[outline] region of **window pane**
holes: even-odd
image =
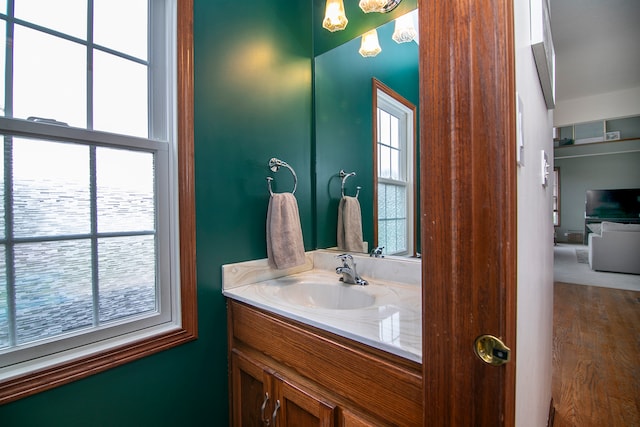
[[[390,145],[390,115],[383,110],[379,110],[379,142],[386,145]]]
[[[5,94],[6,72],[6,45],[7,47],[6,39],[6,21],[0,21],[0,88],[0,115],[6,116],[5,103]],[[6,8],[6,1],[3,6]]]
[[[386,220],[385,239],[384,246],[388,254],[392,254],[397,252],[396,237],[396,229],[394,220]]]
[[[383,247],[384,247],[386,253],[390,253],[388,251],[387,243],[386,230],[386,220],[379,220],[378,223],[378,246]]]
[[[22,244],[15,245],[15,279],[17,343],[22,344],[44,338],[51,337],[92,325],[93,321],[93,313],[91,279],[91,245],[89,240],[73,240]]]
[[[62,1],[40,0],[15,0],[15,16],[20,19],[82,39],[86,41],[87,19],[87,0],[66,0]]]
[[[81,45],[16,25],[14,41],[14,94],[13,117],[24,118],[32,116],[54,119],[76,127],[86,127],[86,49]]]
[[[9,346],[9,332],[8,309],[7,288],[5,254],[5,246],[1,244],[0,249],[0,349]]]
[[[153,236],[135,236],[131,237],[109,238],[100,239],[98,244],[99,262],[100,318],[101,322],[117,319],[156,310],[155,275],[155,242]]]
[[[385,247],[385,252],[390,254],[402,252],[406,252],[407,248],[407,206],[406,189],[402,186],[387,184],[378,184],[378,244]]]
[[[1,13],[5,13],[6,15],[7,9],[7,0],[0,0],[0,9]]]
[[[19,237],[66,235],[90,232],[89,147],[55,142],[14,138],[13,152],[14,188],[14,213],[15,217],[14,234]]]
[[[404,252],[408,249],[406,243],[407,227],[406,220],[402,219],[396,221],[396,238],[397,236],[396,252]]]
[[[399,148],[399,122],[398,118],[394,116],[390,116],[390,145],[395,148]]]
[[[94,0],[94,43],[145,60],[147,59],[147,0]]]
[[[93,121],[94,129],[148,138],[147,73],[147,67],[113,55],[94,50],[94,116]]]
[[[386,205],[385,199],[386,201],[386,185],[382,184],[378,184],[378,194],[377,198],[378,198],[377,202],[378,206],[378,218],[382,219],[387,217],[386,216],[386,211],[385,207]]]
[[[97,180],[98,232],[112,232],[154,230],[155,218],[154,193],[154,161],[152,153],[138,152],[118,149],[96,148]]]
[[[391,176],[390,163],[391,165],[391,150],[388,146],[380,145],[380,169],[379,176],[383,178],[390,178]]]
[[[400,172],[400,154],[398,150],[396,149],[391,149],[391,178],[395,180],[399,180],[401,179]]]
[[[386,203],[386,208],[387,218],[395,218],[396,208],[396,193],[392,186],[388,186],[385,203]]]
[[[406,218],[407,209],[406,200],[406,188],[400,186],[396,186],[395,189],[396,196],[395,215],[396,218]]]

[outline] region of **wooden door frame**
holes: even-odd
[[[421,1],[419,6],[420,38],[420,111],[421,201],[423,305],[423,376],[425,425],[469,426],[502,425],[512,426],[515,422],[516,270],[517,262],[516,241],[515,69],[513,0],[487,0]],[[473,345],[475,338],[482,334],[491,334],[502,338],[511,349],[511,362],[500,367],[487,366],[474,355]]]

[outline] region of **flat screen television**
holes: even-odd
[[[586,195],[586,207],[585,214],[587,218],[608,218],[613,219],[617,218],[640,219],[640,189],[613,189],[611,190],[587,190]]]

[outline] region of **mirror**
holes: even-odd
[[[341,169],[348,173],[355,172],[345,183],[345,194],[353,196],[360,187],[358,198],[361,207],[363,240],[368,244],[367,251],[371,251],[378,241],[378,228],[374,210],[377,189],[374,183],[378,168],[374,166],[374,116],[378,112],[374,109],[376,93],[372,79],[381,83],[416,107],[416,124],[419,110],[418,46],[417,42],[397,43],[392,39],[395,20],[378,27],[378,38],[382,50],[376,57],[362,57],[358,52],[360,45],[360,36],[354,39],[315,57],[315,88],[316,180],[317,248],[335,248],[337,243],[337,220],[343,180],[339,175]],[[419,240],[420,231],[417,220],[411,236],[415,250],[407,255],[411,256],[420,251]],[[414,147],[414,177],[419,175],[418,152]],[[413,205],[416,210],[419,205],[417,199]],[[418,180],[413,178],[413,185],[417,187]],[[419,189],[414,187],[414,194],[419,194]],[[417,129],[414,142],[419,140]],[[415,212],[415,219],[420,216]]]

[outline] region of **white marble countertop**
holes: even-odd
[[[336,265],[335,252],[325,251],[315,251],[307,254],[307,265],[286,271],[268,269],[265,259],[223,266],[223,292],[225,296],[362,343],[417,362],[422,362],[421,303],[421,288],[419,280],[419,262],[388,259],[368,259],[356,257],[359,273],[371,284],[364,286],[343,284],[335,272]],[[363,308],[340,307],[342,301],[359,301],[366,300]],[[305,295],[304,286],[313,286],[315,295]],[[389,275],[404,281],[387,280]],[[362,299],[360,293],[368,294]]]

